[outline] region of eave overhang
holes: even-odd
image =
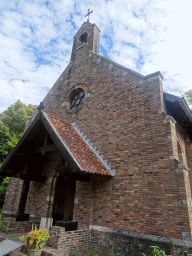
[[[22,159],[22,155],[19,153],[17,153],[18,150],[21,145],[27,137],[28,137],[31,130],[34,126],[40,119],[41,114],[42,113],[38,112],[31,124],[30,126],[25,132],[16,145],[9,154],[5,160],[0,167],[0,175],[5,176],[12,176],[13,172],[12,170],[6,169],[6,167],[8,164],[12,159],[14,155],[21,156],[20,159]]]
[[[73,172],[76,172],[84,174],[96,174],[108,176],[115,176],[106,167],[94,153],[92,150],[79,135],[72,126],[66,123],[62,122],[58,120],[54,117],[48,115],[42,111],[39,111],[30,125],[23,135],[22,137],[3,163],[0,168],[0,175],[5,176],[21,177],[17,175],[24,169],[24,164],[30,156],[30,153],[26,153],[22,158],[21,152],[25,151],[25,147],[23,150],[23,145],[25,145],[26,149],[31,147],[36,140],[37,134],[39,137],[42,132],[46,131],[55,145],[71,168]],[[32,156],[35,151],[31,151]],[[79,148],[76,146],[79,145]]]
[[[184,98],[180,98],[174,95],[169,94],[164,92],[164,100],[168,114],[172,116],[183,128],[188,134],[192,139],[192,113],[187,103]]]

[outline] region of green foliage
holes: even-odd
[[[0,121],[2,121],[5,126],[9,128],[9,131],[12,135],[12,133],[19,134],[23,133],[23,132],[25,125],[26,119],[30,117],[34,112],[36,110],[37,106],[29,104],[27,107],[25,104],[24,104],[19,100],[13,105],[12,105],[6,110],[2,113],[0,115]]]
[[[181,96],[185,98],[189,105],[192,105],[192,89],[188,90],[190,91],[182,92],[180,92]]]
[[[166,255],[166,254],[163,250],[159,250],[161,249],[157,246],[149,246],[153,248],[152,254],[154,255],[152,256],[173,256],[171,255]],[[146,256],[146,254],[142,253],[143,256]]]
[[[124,255],[117,253],[118,254],[114,254],[114,247],[113,242],[110,241],[110,247],[109,251],[108,256],[114,256],[119,255],[117,256],[122,256]]]
[[[0,186],[0,194],[1,198],[0,196],[0,202],[4,201],[5,196],[9,182],[10,177],[9,179],[9,177],[5,177],[4,179],[3,177],[3,181]]]
[[[3,227],[3,221],[0,220],[0,229],[4,228]]]
[[[0,113],[0,166],[10,152],[16,145],[20,138],[22,137],[24,130],[26,119],[30,117],[34,112],[36,110],[37,106],[29,104],[28,107],[24,104],[19,100],[14,104],[12,105],[6,110],[2,113]],[[1,204],[4,200],[7,188],[9,182],[9,178],[7,177],[4,178],[0,176],[0,202]]]
[[[90,249],[87,255],[88,256],[101,256],[103,255],[102,251],[98,249],[98,248],[94,246],[90,246]],[[110,242],[110,247],[108,255],[111,256],[122,256],[124,255],[117,253],[118,254],[114,254],[114,249],[113,242]],[[77,246],[76,246],[73,251],[72,254],[72,256],[81,256],[81,254],[78,249]]]
[[[28,119],[33,114],[37,107],[37,106],[29,104],[28,107],[19,100],[14,104],[12,105],[6,110],[2,113],[0,113],[0,164],[4,161],[6,157],[9,153],[15,146],[21,137],[23,133],[25,125],[26,119]]]
[[[77,246],[76,246],[73,251],[72,254],[72,256],[81,256],[81,254],[77,248]]]
[[[90,252],[89,250],[88,256],[102,256],[102,252],[96,247],[92,246],[90,246]]]
[[[35,229],[33,229],[33,223],[32,225],[32,231],[30,231],[26,237],[24,236],[19,237],[20,240],[22,241],[26,241],[28,249],[41,249],[44,245],[46,240],[50,237],[49,232],[45,229],[37,229],[35,225]]]

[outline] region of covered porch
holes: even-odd
[[[32,223],[41,228],[46,228],[51,231],[52,226],[60,227],[65,231],[69,231],[83,229],[92,223],[92,219],[94,203],[94,188],[95,180],[100,177],[108,179],[114,175],[114,171],[110,169],[102,159],[83,138],[73,126],[63,122],[47,114],[40,110],[35,117],[16,146],[11,152],[1,167],[0,172],[2,176],[7,176],[11,177],[2,212],[3,228],[3,232],[9,233],[18,232],[30,232]],[[82,187],[85,191],[83,196],[79,191]]]

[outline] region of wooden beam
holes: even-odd
[[[23,174],[21,174],[20,177],[20,179],[24,179],[22,180],[29,179],[30,181],[45,182],[47,177],[45,176],[35,174],[37,175]]]
[[[16,152],[15,155],[21,156],[25,156],[23,154]]]
[[[35,151],[37,153],[41,152],[41,154],[44,154],[45,152],[52,151],[56,151],[57,150],[57,146],[56,148],[55,144],[50,144],[52,145],[45,145],[37,148]]]

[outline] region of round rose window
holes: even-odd
[[[85,93],[83,89],[79,88],[71,92],[70,97],[70,109],[72,112],[76,112],[77,111],[81,108],[85,98]]]

